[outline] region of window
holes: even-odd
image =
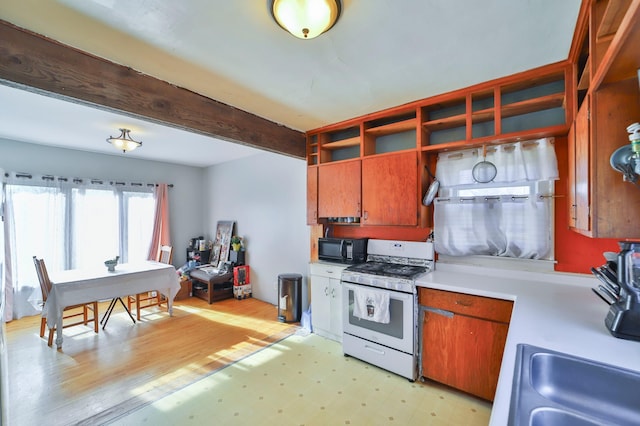
[[[485,255],[511,258],[553,260],[553,182],[558,176],[552,138],[534,141],[502,145],[487,153],[487,160],[495,164],[498,172],[493,182],[484,184],[474,182],[471,173],[473,166],[478,160],[479,150],[470,150],[454,153],[444,153],[439,156],[436,172],[441,184],[439,196],[435,201],[434,214],[434,249],[440,254],[451,256]]]
[[[79,179],[69,182],[63,177],[12,175],[6,184],[5,235],[10,243],[7,257],[11,272],[6,278],[12,281],[6,286],[14,290],[14,318],[37,313],[39,309],[40,290],[32,259],[33,255],[45,259],[48,270],[103,267],[104,260],[120,255],[120,262],[132,262],[147,259],[153,228],[155,201],[153,187],[106,183],[95,181],[85,182]]]

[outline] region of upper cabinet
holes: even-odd
[[[389,225],[416,226],[418,222],[418,175],[417,170],[418,160],[416,150],[383,156],[369,157],[362,159],[362,202],[363,210],[362,223],[366,225]]]
[[[420,113],[423,136],[421,142],[422,149],[426,151],[439,151],[491,143],[497,143],[555,135],[567,131],[569,112],[565,107],[571,73],[571,68],[568,64],[562,63],[537,69],[463,90],[439,96],[429,103],[421,107]]]
[[[329,164],[318,167],[318,216],[321,218],[336,217],[361,217],[361,160],[353,160]]]
[[[640,238],[640,229],[635,222],[635,213],[640,207],[640,190],[630,182],[624,182],[622,174],[611,167],[609,158],[615,150],[629,143],[627,129],[630,124],[640,121],[640,92],[638,74],[640,61],[640,0],[587,0],[583,3],[572,47],[571,59],[575,65],[574,107],[577,112],[569,138],[569,228],[587,236],[602,238]]]
[[[571,116],[572,64],[565,61],[397,107],[327,126],[307,132],[307,162],[310,169],[317,169],[317,185],[314,180],[316,171],[310,171],[308,177],[308,223],[312,224],[338,218],[349,218],[348,225],[431,226],[432,207],[422,206],[421,196],[427,190],[430,180],[425,170],[425,165],[434,166],[437,152],[483,145],[567,134]],[[313,189],[318,191],[316,203],[313,198]]]

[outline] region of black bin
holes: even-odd
[[[278,275],[278,320],[281,322],[300,322],[302,313],[301,304],[302,274],[282,274]]]

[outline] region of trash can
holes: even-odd
[[[278,277],[278,319],[281,322],[300,322],[302,312],[301,305],[302,274],[280,274]]]

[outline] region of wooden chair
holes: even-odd
[[[137,294],[134,296],[132,295],[127,298],[127,306],[130,312],[131,310],[131,305],[135,302],[136,310],[136,317],[139,322],[142,309],[157,306],[161,306],[164,301],[163,297],[159,291],[154,291],[152,292],[146,292]],[[168,264],[172,263],[172,258],[173,250],[172,246],[162,245],[159,250],[156,261],[163,263]]]
[[[96,301],[88,303],[70,306],[64,308],[63,315],[63,328],[79,325],[87,325],[91,320],[94,324],[94,332],[98,334],[98,303]],[[33,256],[34,263],[41,289],[43,302],[43,307],[46,302],[52,287],[45,264],[43,259],[39,259],[35,256]],[[43,315],[41,320],[40,331],[40,337],[44,337],[47,320]],[[53,328],[49,328],[48,342],[48,346],[52,346],[54,333],[56,330],[54,326]],[[81,315],[82,319],[77,321],[65,324],[64,321],[68,319],[80,317]],[[89,317],[89,311],[92,311],[92,318]],[[77,309],[83,309],[80,311]]]

